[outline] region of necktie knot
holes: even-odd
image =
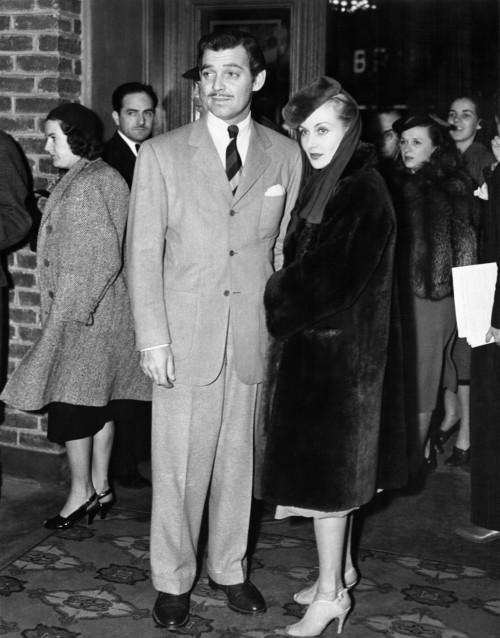
[[[238,126],[234,125],[230,125],[229,127],[228,125],[228,133],[230,138],[233,139],[237,137],[239,131]]]
[[[138,143],[136,143],[135,146],[136,151],[138,154],[141,145]]]

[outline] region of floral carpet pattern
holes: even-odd
[[[293,601],[293,594],[316,578],[316,549],[311,541],[271,533],[272,525],[263,525],[252,560],[252,579],[265,596],[269,611],[263,616],[249,617],[233,613],[227,608],[224,594],[210,589],[203,571],[192,594],[191,617],[186,627],[171,633],[156,626],[150,615],[156,595],[149,580],[149,517],[131,511],[114,509],[104,521],[96,521],[90,526],[81,525],[65,532],[55,532],[0,572],[0,636],[31,638],[156,638],[162,636],[178,636],[234,638],[268,638],[285,635],[285,627],[301,617],[305,609]],[[343,638],[500,638],[500,569],[488,571],[361,548],[357,563],[362,578],[353,593],[354,606],[344,627]],[[337,634],[336,620],[324,633],[327,638]]]

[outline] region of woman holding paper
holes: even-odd
[[[452,357],[457,370],[458,384],[457,394],[447,388],[444,395],[445,415],[437,435],[436,446],[439,452],[443,453],[443,446],[453,433],[459,431],[451,454],[445,461],[446,465],[455,466],[462,465],[468,462],[470,458],[470,445],[469,426],[470,366],[471,350],[465,338],[457,338],[453,348]],[[483,169],[493,163],[494,158],[490,150],[477,139],[483,131],[484,121],[482,103],[477,97],[458,97],[451,104],[448,116],[448,122],[453,127],[450,131],[450,135],[460,153],[465,161],[466,170],[475,182],[474,187],[484,184]]]
[[[434,465],[425,453],[432,413],[436,406],[440,384],[456,393],[457,387],[456,371],[450,355],[456,330],[451,268],[476,263],[476,226],[478,222],[478,209],[473,197],[473,182],[463,167],[463,160],[448,138],[448,125],[434,116],[425,114],[411,116],[393,123],[393,128],[401,136],[401,155],[404,169],[395,169],[393,180],[395,203],[398,220],[398,255],[397,264],[402,304],[404,353],[407,406],[413,439],[410,448],[410,465],[415,484],[420,485]]]

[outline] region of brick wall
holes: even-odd
[[[33,175],[34,188],[51,188],[58,176],[44,150],[43,123],[48,112],[63,101],[80,101],[81,93],[82,43],[81,0],[0,0],[0,127],[17,140],[27,156]],[[39,296],[37,285],[35,254],[26,246],[8,256],[9,268],[14,284],[9,296],[10,337],[9,356],[9,374],[15,368],[39,332]],[[6,408],[4,420],[0,427],[0,443],[3,447],[2,457],[5,470],[9,471],[5,459],[16,450],[23,451],[23,460],[28,450],[59,453],[62,449],[47,442],[45,434],[45,417],[41,414],[28,413]]]

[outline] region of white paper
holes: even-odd
[[[459,337],[465,337],[472,348],[486,344],[485,338],[491,324],[491,316],[497,278],[497,263],[491,263],[452,268],[455,307]],[[487,343],[494,343],[493,338]]]

